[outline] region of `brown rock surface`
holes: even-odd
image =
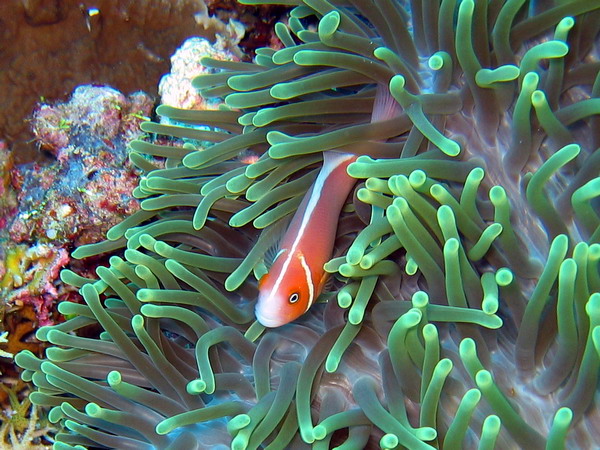
[[[194,15],[206,10],[202,0],[2,0],[0,4],[0,85],[2,89],[0,97],[0,138],[6,139],[15,151],[16,163],[39,159],[39,154],[32,141],[28,119],[36,103],[42,98],[46,100],[63,100],[79,85],[89,83],[107,84],[127,94],[140,89],[154,94],[160,77],[169,71],[169,57],[186,38],[193,35],[212,37],[210,30],[206,31],[195,20]]]

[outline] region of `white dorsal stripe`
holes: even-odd
[[[323,188],[326,181],[335,169],[348,160],[356,156],[352,154],[344,153],[330,152],[327,156],[321,169],[315,182],[309,199],[297,234],[290,250],[285,257],[281,272],[280,271],[267,300],[271,300],[279,290],[285,275],[301,241],[323,192]],[[309,291],[312,287],[314,293],[314,285],[309,282]],[[304,259],[304,263],[309,270],[309,268]]]
[[[341,153],[330,152],[316,180],[310,197],[296,238],[292,246],[292,252],[294,252],[303,236],[308,224],[310,221],[323,192],[323,188],[326,181],[335,169],[348,160],[355,157],[355,155],[345,153]]]

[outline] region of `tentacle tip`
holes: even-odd
[[[189,382],[186,387],[186,391],[191,395],[196,395],[207,392],[207,386],[206,382],[200,379],[196,379]]]

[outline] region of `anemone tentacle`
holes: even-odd
[[[106,241],[78,248],[72,255],[80,259],[107,252],[118,254],[90,280],[65,270],[61,278],[79,287],[86,305],[63,303],[59,310],[71,318],[58,326],[38,330],[38,339],[52,343],[43,360],[23,351],[15,359],[36,387],[31,402],[50,408],[50,420],[62,423],[55,448],[99,447],[138,448],[209,448],[224,444],[235,448],[394,448],[589,448],[600,445],[598,391],[600,367],[600,157],[598,123],[600,84],[598,1],[576,0],[563,2],[443,0],[413,1],[243,0],[244,4],[285,4],[291,6],[289,23],[274,27],[284,47],[258,50],[254,64],[203,59],[203,64],[221,71],[195,79],[194,86],[206,97],[224,97],[225,105],[218,111],[187,111],[164,105],[157,109],[163,123],[145,123],[143,130],[178,143],[175,147],[150,139],[131,142],[131,160],[144,173],[135,192],[143,209],[110,230]],[[335,253],[325,268],[334,278],[318,304],[296,323],[267,331],[253,319],[258,279],[265,273],[269,250],[313,180],[324,151],[337,150],[362,155],[347,168],[358,185],[340,216]],[[377,89],[384,86],[400,107],[397,117],[371,122]],[[80,337],[77,332],[91,325],[102,331],[97,338]]]

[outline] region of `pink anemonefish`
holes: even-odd
[[[308,191],[282,239],[277,257],[268,273],[262,277],[259,283],[259,295],[256,311],[257,320],[266,327],[278,327],[294,320],[306,312],[314,302],[320,293],[326,278],[323,265],[331,258],[339,215],[346,199],[355,182],[346,172],[347,166],[356,159],[356,155],[329,151],[324,153],[324,164],[313,185]]]
[[[346,173],[348,165],[357,159],[357,155],[335,151],[326,151],[323,155],[323,165],[315,181],[304,197],[281,241],[277,255],[269,272],[260,279],[258,300],[255,310],[257,320],[265,327],[277,327],[287,324],[304,314],[313,304],[321,292],[327,278],[327,274],[322,266],[331,259],[339,216],[345,202],[356,181]],[[390,119],[398,114],[398,106],[386,87],[378,86],[372,118],[372,122]]]

